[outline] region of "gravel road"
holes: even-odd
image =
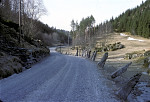
[[[32,68],[25,71],[19,74],[16,74],[4,79],[0,80],[0,99],[4,102],[118,102],[119,100],[112,93],[113,90],[105,84],[111,83],[109,80],[105,79],[103,75],[99,72],[96,64],[90,61],[83,58],[77,57],[72,56],[62,55],[54,51],[54,47],[51,50],[51,55],[39,63],[33,66],[32,67]]]

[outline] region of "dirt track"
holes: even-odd
[[[107,83],[108,84],[112,86],[113,82],[109,80],[102,75],[102,73],[98,73],[97,65],[90,61],[86,59],[80,57],[68,56],[60,54],[54,51],[54,49],[51,49],[51,56],[47,57],[46,59],[35,65],[30,69],[23,72],[19,74],[13,75],[12,76],[5,79],[0,80],[0,99],[4,102],[117,102],[121,102],[113,93],[113,87],[108,87]]]

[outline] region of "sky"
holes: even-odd
[[[85,18],[91,15],[93,15],[96,21],[96,25],[100,23],[110,19],[110,18],[114,17],[114,18],[118,16],[122,13],[126,11],[127,9],[131,9],[136,7],[142,3],[142,1],[144,2],[147,0],[43,0],[44,5],[48,12],[47,15],[42,16],[40,19],[44,24],[48,24],[51,27],[55,27],[58,29],[62,29],[70,31],[71,30],[71,26],[70,25],[72,20],[78,21],[79,24],[83,17],[84,18]]]

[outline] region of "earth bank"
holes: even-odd
[[[49,55],[50,51],[49,50],[41,41],[33,39],[33,38],[21,35],[20,38],[20,43],[19,40],[19,28],[18,24],[14,23],[10,21],[6,21],[1,18],[0,21],[0,29],[1,27],[0,34],[0,79],[5,78],[15,73],[17,74],[18,73],[22,72],[22,71],[31,67],[31,65],[39,61],[46,56]]]

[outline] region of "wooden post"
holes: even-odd
[[[87,49],[87,59],[89,56],[89,51]]]
[[[93,56],[92,61],[96,61],[95,60],[97,54],[97,51],[96,50]]]
[[[86,52],[86,58],[88,58],[88,49]]]
[[[91,54],[91,50],[89,50],[88,53],[88,58],[90,58]]]
[[[86,50],[84,50],[83,55],[83,57],[86,57]]]
[[[83,57],[83,49],[82,52],[81,56]]]
[[[96,51],[94,51],[91,57],[91,59],[92,61],[95,53],[95,52]]]
[[[94,51],[91,57],[91,61],[92,60],[95,53],[95,51]]]
[[[87,56],[87,50],[85,50],[85,59]]]
[[[78,56],[80,56],[80,48],[78,51]]]
[[[134,88],[137,83],[138,83],[140,78],[142,74],[140,73],[137,74],[130,78],[130,80],[125,84],[126,85],[122,87],[117,94],[119,98],[126,100],[128,96]]]
[[[60,45],[60,54],[61,52],[61,43]]]
[[[106,52],[100,62],[98,62],[98,65],[102,68],[103,68],[108,57],[108,52]]]
[[[131,62],[129,63],[128,64],[124,66],[112,73],[111,78],[115,78],[119,76],[126,71],[127,71],[127,68],[133,63]]]
[[[69,54],[69,37],[70,33],[68,33],[68,56]]]
[[[78,56],[78,46],[77,49],[76,56]]]

